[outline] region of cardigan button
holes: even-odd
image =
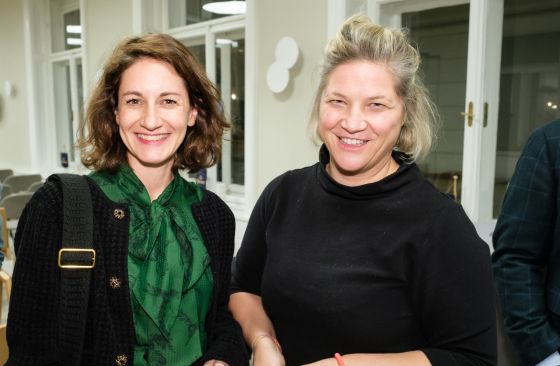
[[[122,354],[121,355],[117,355],[115,361],[116,366],[126,366],[128,360],[126,355]]]
[[[123,209],[117,208],[113,210],[113,215],[116,219],[120,220],[124,219],[125,215],[125,211]]]
[[[118,277],[114,276],[111,276],[109,280],[109,284],[112,289],[119,289],[121,286],[121,282]]]

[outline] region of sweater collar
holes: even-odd
[[[388,194],[393,191],[398,189],[405,185],[422,178],[422,176],[416,164],[406,162],[406,157],[402,152],[393,151],[393,157],[399,165],[398,170],[379,181],[357,186],[346,186],[334,180],[325,169],[330,160],[330,153],[323,143],[319,153],[319,162],[317,172],[318,179],[322,187],[328,192],[345,198],[354,199],[365,199]]]

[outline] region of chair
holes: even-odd
[[[6,332],[6,324],[2,324],[1,326],[0,324],[0,365],[1,365],[5,364],[8,359],[9,352],[7,343]]]
[[[13,175],[13,170],[11,169],[0,169],[0,182],[4,181],[6,177]]]
[[[43,177],[39,174],[30,174],[26,175],[13,175],[6,178],[3,182],[3,184],[9,184],[12,188],[12,192],[15,193],[19,192],[24,191],[33,183],[37,181],[41,181]]]
[[[5,290],[6,296],[6,301],[8,305],[9,303],[11,294],[12,284],[12,279],[10,275],[4,270],[0,268],[0,319],[4,319],[1,317],[4,315],[2,311],[3,305],[3,293]],[[0,349],[1,351],[1,347],[0,345]],[[1,361],[0,364],[2,364]]]
[[[42,181],[38,181],[31,183],[31,185],[25,190],[28,192],[35,192],[45,183]]]
[[[32,196],[34,194],[31,192],[21,192],[17,193],[13,193],[5,197],[0,200],[0,207],[5,207],[6,214],[8,221],[12,220],[16,220],[20,217],[23,210],[25,206]]]
[[[11,238],[13,239],[15,231],[17,228],[18,221],[25,206],[29,200],[30,200],[34,193],[30,192],[21,192],[17,193],[13,193],[5,197],[0,200],[0,207],[4,207],[6,212],[8,230]]]
[[[8,233],[7,220],[8,222],[6,211],[4,207],[0,207],[1,229],[1,235],[4,245],[1,250],[4,254],[4,258],[7,258],[9,255],[9,237]]]
[[[0,195],[0,199],[1,199],[6,196],[12,193],[13,193],[13,191],[11,185],[7,185],[2,183],[0,183],[2,186],[1,194]]]

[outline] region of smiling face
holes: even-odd
[[[390,157],[399,135],[404,117],[404,108],[402,100],[396,93],[394,78],[386,65],[361,60],[340,64],[331,73],[320,101],[319,110],[318,131],[330,154],[330,161],[327,168],[331,176],[340,183],[355,186],[378,181],[396,169],[399,165]]]
[[[146,168],[162,167],[171,169],[176,152],[186,136],[187,128],[195,124],[197,112],[189,103],[189,96],[184,81],[170,64],[150,58],[141,58],[123,72],[118,92],[118,107],[115,113],[121,139],[127,148],[127,156],[130,166],[136,171]]]

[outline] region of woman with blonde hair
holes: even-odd
[[[418,51],[410,44],[405,32],[381,27],[358,15],[347,20],[325,50],[325,59],[313,109],[312,127],[322,142],[318,163],[309,167],[290,171],[274,179],[264,190],[253,211],[236,261],[230,306],[234,316],[242,326],[246,342],[252,347],[254,366],[285,365],[345,366],[364,365],[495,365],[496,359],[494,296],[488,246],[480,239],[461,206],[439,191],[423,178],[415,162],[429,151],[433,138],[436,112],[418,74],[420,60]]]

